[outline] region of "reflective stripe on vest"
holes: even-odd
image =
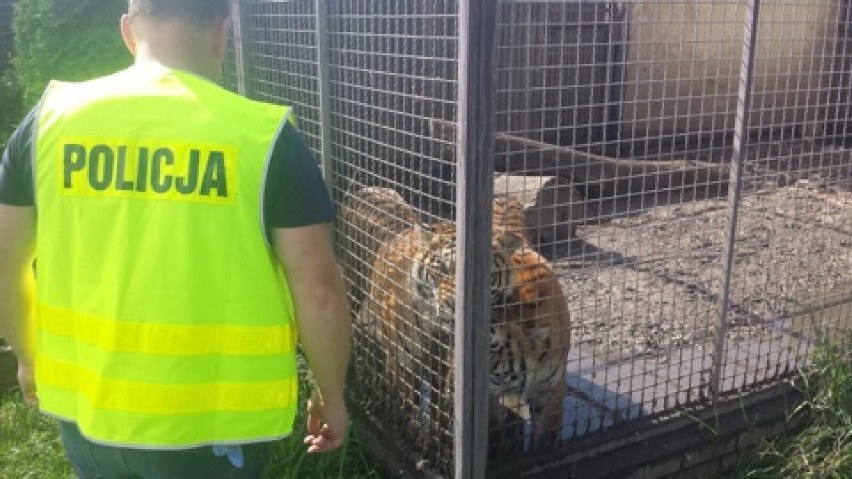
[[[235,444],[286,437],[291,431],[297,403],[294,312],[289,290],[260,221],[266,163],[281,124],[290,114],[286,108],[256,102],[234,95],[197,76],[143,63],[110,76],[78,84],[52,83],[44,95],[37,125],[35,175],[38,212],[37,342],[37,380],[41,408],[48,414],[77,422],[82,432],[95,442],[143,448],[183,448],[207,444]]]

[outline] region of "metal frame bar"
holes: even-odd
[[[495,96],[494,81],[496,74],[496,3],[492,0],[461,0],[459,5],[458,89],[457,184],[457,210],[458,232],[455,333],[455,478],[484,478],[487,462],[488,422],[488,366],[490,310],[491,224],[490,214],[493,195]]]
[[[719,320],[716,333],[712,375],[710,379],[711,396],[715,403],[720,399],[720,393],[725,350],[729,305],[736,247],[736,239],[739,211],[742,192],[742,182],[745,153],[748,147],[751,106],[760,4],[760,0],[748,0],[746,14],[739,88],[732,154],[727,216],[728,220],[726,239],[723,252],[724,264]]]
[[[318,60],[318,70],[320,136],[321,147],[320,158],[322,173],[330,192],[332,188],[331,182],[333,178],[332,173],[333,169],[332,160],[333,143],[332,134],[332,111],[330,69],[331,61],[329,39],[328,0],[316,0]]]
[[[244,96],[249,96],[248,85],[248,60],[247,47],[245,35],[246,28],[246,15],[243,15],[242,6],[247,0],[231,0],[231,10],[235,55],[235,65],[237,81],[237,89],[238,93]]]
[[[849,91],[852,62],[852,55],[850,55],[850,46],[852,46],[852,0],[841,0],[841,9],[838,20],[837,44],[835,50],[836,57],[834,64],[830,99],[829,103],[830,108],[827,118],[831,124],[830,133],[836,137],[842,135],[847,131],[846,126],[849,110]]]

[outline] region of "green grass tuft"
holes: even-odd
[[[65,457],[58,433],[55,421],[33,411],[25,406],[19,393],[0,394],[0,452],[0,477],[7,478],[36,479],[46,478],[59,479],[75,477]]]
[[[799,433],[768,442],[755,458],[745,463],[730,476],[740,479],[808,478],[831,479],[852,479],[852,358],[847,347],[852,343],[852,335],[838,342],[846,346],[827,345],[819,349],[815,357],[815,368],[802,376],[802,386],[807,398],[793,413],[806,418],[806,426]]]
[[[266,475],[267,479],[314,478],[378,478],[382,477],[374,469],[372,462],[362,451],[354,435],[354,430],[357,426],[353,425],[350,439],[341,450],[320,455],[307,455],[301,441],[304,434],[304,428],[297,427],[293,439],[282,441],[274,456],[272,463]]]

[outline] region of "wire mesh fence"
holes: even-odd
[[[728,322],[730,329],[722,387],[734,391],[781,375],[806,364],[814,343],[823,336],[837,337],[839,331],[850,328],[850,311],[844,306],[850,297],[849,238],[852,224],[848,212],[852,184],[847,135],[848,103],[838,93],[848,88],[849,75],[846,31],[849,2],[816,1],[794,2],[781,0],[762,4],[756,49],[759,55],[753,70],[754,86],[749,125],[751,133],[743,171],[743,198],[738,206],[739,222],[735,238],[737,257],[751,256],[733,268]]]
[[[224,62],[220,81],[223,87],[234,92],[239,92],[239,83],[237,69],[237,64],[236,45],[234,32],[231,28],[228,34]]]
[[[244,7],[246,16],[243,23],[248,41],[246,53],[246,89],[259,99],[279,103],[286,103],[294,108],[301,131],[305,134],[310,146],[318,151],[320,142],[316,16],[313,2],[250,2]]]
[[[250,1],[240,2],[244,63],[226,67],[225,84],[234,84],[242,68],[246,92],[254,98],[294,105],[309,142],[325,163],[328,183],[340,208],[337,240],[355,317],[355,348],[351,389],[360,407],[397,445],[409,463],[450,475],[458,461],[457,420],[470,412],[455,408],[456,343],[458,294],[469,285],[460,283],[461,236],[478,235],[492,266],[490,278],[465,278],[490,296],[487,390],[480,391],[489,407],[487,430],[490,471],[521,457],[549,457],[576,441],[643,418],[663,418],[684,408],[705,408],[780,380],[806,364],[815,345],[850,329],[852,290],[852,184],[849,151],[849,2],[842,0],[690,0],[614,2],[587,0],[502,0],[480,5],[493,13],[493,70],[493,120],[481,148],[493,152],[494,170],[480,170],[494,199],[475,212],[460,208],[459,197],[473,186],[459,180],[469,158],[457,155],[468,140],[461,120],[475,113],[459,94],[469,45],[489,34],[460,28],[470,2],[395,0]],[[465,231],[469,214],[491,216],[492,231]]]
[[[445,149],[453,144],[434,139],[429,133],[430,121],[456,118],[456,8],[453,2],[397,2],[353,0],[328,3],[330,87],[334,169],[333,182],[335,196],[343,203],[340,253],[350,280],[356,319],[356,354],[353,383],[371,413],[385,423],[408,424],[404,449],[412,457],[428,457],[433,466],[452,467],[451,411],[448,401],[451,377],[452,307],[440,286],[453,287],[453,228],[456,166]],[[434,256],[435,263],[415,277],[410,274],[426,251],[426,244],[444,245],[446,256]],[[429,230],[434,225],[448,226],[445,231]],[[424,296],[411,295],[412,289],[422,289]],[[436,312],[434,318],[424,313],[424,307]]]

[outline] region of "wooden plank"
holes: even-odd
[[[520,174],[551,175],[571,178],[576,184],[594,184],[600,188],[600,196],[608,197],[657,189],[675,189],[697,184],[728,184],[730,169],[728,165],[688,161],[646,161],[612,158],[578,150],[570,147],[558,146],[504,133],[496,133],[494,142],[495,170]],[[452,123],[432,120],[430,124],[432,137],[452,142],[455,137],[455,127]]]

